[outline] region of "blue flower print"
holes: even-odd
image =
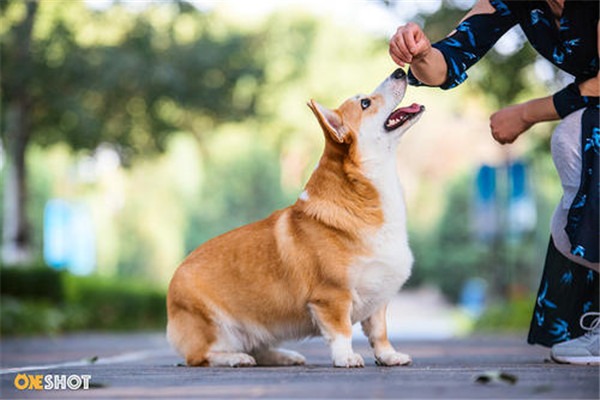
[[[565,31],[570,30],[570,21],[564,17],[561,17],[559,21],[560,29],[558,29],[562,32]]]
[[[553,60],[554,60],[556,64],[563,64],[564,60],[564,53],[556,47],[555,46],[553,53]]]
[[[591,308],[592,304],[592,301],[588,301],[583,304],[582,313],[583,314],[587,313]]]
[[[594,272],[591,270],[589,270],[586,277],[586,281],[589,285],[590,284],[594,282]]]
[[[577,201],[573,203],[572,208],[580,208],[584,206],[587,200],[587,195],[583,194],[585,195],[578,196],[576,197]]]
[[[511,14],[511,13],[507,6],[500,0],[491,0],[490,2],[494,7],[500,14],[502,16],[507,16]]]
[[[578,244],[571,252],[572,254],[576,256],[583,257],[585,256],[585,249],[583,246],[579,245]]]
[[[455,81],[456,84],[459,84],[463,82],[467,77],[466,73],[465,73],[463,68],[457,64],[454,60],[450,60],[450,66],[454,73],[457,77]]]
[[[545,25],[550,26],[550,22],[548,20],[544,15],[543,11],[539,9],[535,9],[530,12],[531,17],[531,24],[534,25],[538,24],[540,22],[544,23]]]
[[[457,31],[465,33],[468,37],[469,42],[474,48],[476,45],[475,40],[475,36],[471,29],[471,25],[469,21],[465,21],[459,25],[456,29]]]
[[[543,289],[537,299],[537,303],[539,307],[543,308],[544,307],[553,308],[553,309],[557,308],[556,304],[546,298],[546,296],[548,288],[548,282],[546,281]]]
[[[545,317],[544,313],[539,311],[536,311],[534,314],[537,325],[540,327],[543,325]]]
[[[555,322],[552,324],[552,328],[549,332],[554,338],[554,342],[561,342],[565,341],[570,340],[569,324],[561,318],[557,318]]]
[[[595,153],[600,153],[600,128],[595,127],[593,129],[591,138],[586,138],[586,143],[584,147],[584,151],[589,151],[587,150],[593,149]]]
[[[573,273],[570,271],[568,271],[564,273],[560,280],[560,281],[562,284],[571,285],[573,282]]]
[[[563,44],[564,47],[567,54],[571,54],[573,51],[573,47],[575,47],[579,46],[581,39],[579,38],[575,39],[573,39],[565,41]]]

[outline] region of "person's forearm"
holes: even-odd
[[[522,105],[524,106],[523,113],[523,118],[525,122],[532,124],[545,121],[551,121],[560,119],[559,114],[558,114],[554,105],[552,96],[530,100]]]
[[[411,71],[416,78],[423,83],[430,86],[440,86],[446,82],[448,78],[448,67],[443,54],[436,47],[431,47],[429,52],[421,58],[415,58],[411,64]],[[490,5],[489,0],[478,0],[470,11],[461,19],[461,23],[474,15],[485,14],[493,14],[496,9]],[[452,31],[448,36],[452,35],[457,31]]]
[[[490,126],[492,135],[496,141],[502,144],[513,143],[520,135],[528,130],[533,125],[540,122],[556,120],[560,119],[559,115],[555,107],[552,96],[536,99],[526,102],[508,106],[492,114],[490,118]]]
[[[435,48],[431,48],[429,52],[424,56],[417,59],[414,59],[411,65],[411,71],[416,78],[423,83],[430,86],[441,86],[447,79],[447,66],[444,57],[440,51]]]

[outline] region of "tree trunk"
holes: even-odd
[[[26,151],[31,135],[31,103],[28,91],[27,80],[22,78],[15,85],[14,90],[11,94],[5,114],[6,120],[6,131],[4,147],[6,151],[6,173],[4,183],[2,249],[1,253],[3,265],[27,263],[32,260],[31,235],[26,213],[28,194],[27,187],[26,158]],[[20,68],[32,71],[32,64],[30,47],[33,24],[38,5],[36,1],[26,3],[27,12],[25,18],[15,29],[15,41],[14,45],[15,57]]]

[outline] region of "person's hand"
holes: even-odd
[[[533,124],[533,122],[529,122],[526,117],[526,103],[506,107],[494,113],[490,118],[490,126],[492,135],[495,140],[501,144],[509,144],[514,142],[518,137],[521,134],[530,128]]]
[[[389,47],[389,52],[391,57],[395,63],[402,67],[426,56],[430,51],[432,47],[430,41],[417,24],[410,22],[407,24],[399,27],[390,40]]]

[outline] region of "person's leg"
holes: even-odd
[[[589,331],[580,325],[580,318],[585,313],[598,311],[599,284],[600,280],[598,273],[582,266],[564,257],[556,248],[551,237],[549,244],[542,276],[529,331],[528,340],[529,344],[538,344],[549,347],[581,337]]]
[[[551,357],[564,362],[577,362],[577,354],[581,363],[594,362],[598,356],[598,330],[596,325],[591,328],[580,320],[583,314],[598,311],[598,290],[599,280],[598,273],[585,267],[594,267],[580,257],[573,256],[570,252],[570,243],[564,229],[566,225],[567,215],[577,192],[581,178],[581,119],[583,109],[566,117],[557,127],[552,137],[552,157],[561,181],[563,195],[552,217],[551,232],[552,232],[529,333],[528,342],[554,348]]]
[[[551,234],[557,250],[568,259],[586,267],[599,271],[599,263],[592,263],[581,257],[571,254],[571,245],[566,229],[569,211],[580,187],[582,174],[582,119],[585,108],[569,115],[561,121],[553,133],[551,143],[552,156],[563,190],[563,194],[553,214],[551,224]]]

